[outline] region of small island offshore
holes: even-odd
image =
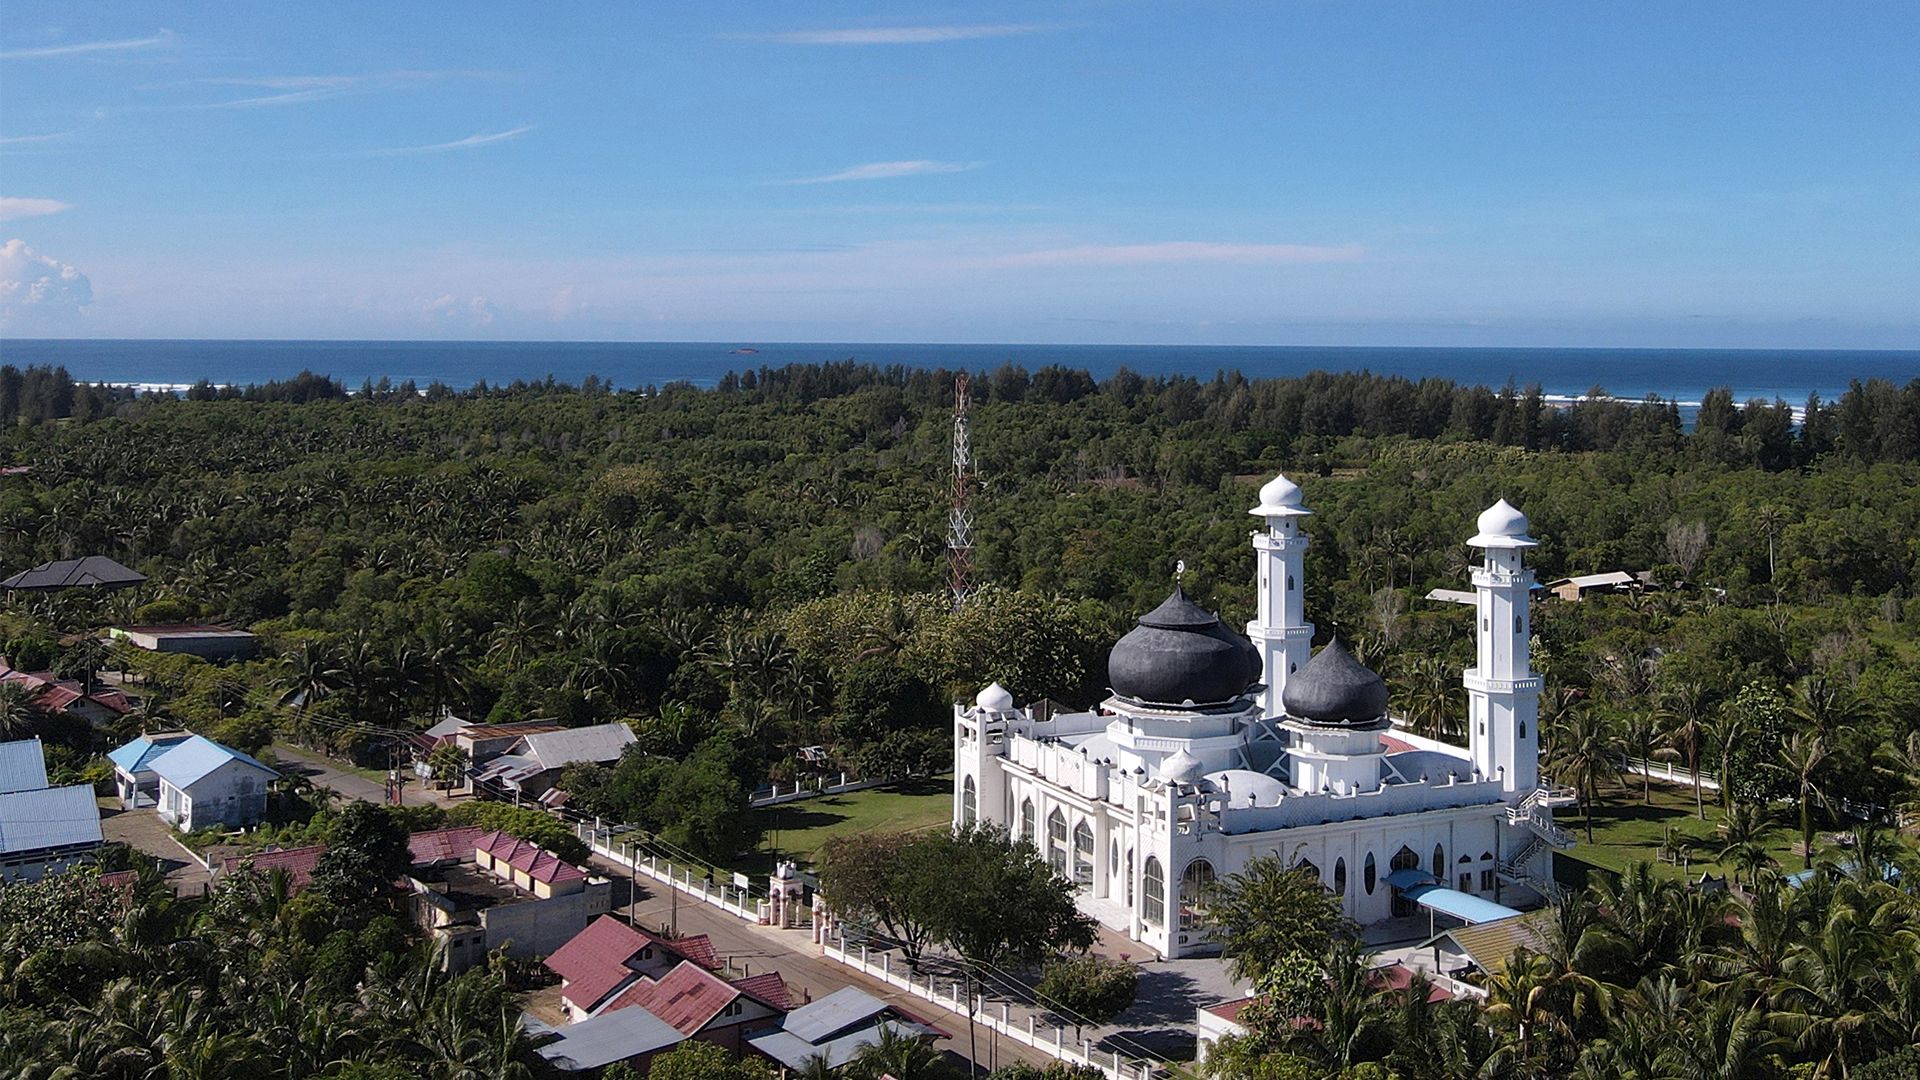
[[[323,376],[180,394],[81,384],[57,369],[0,370],[6,738],[47,795],[93,787],[104,820],[49,845],[9,818],[10,884],[0,889],[9,1006],[3,1058],[16,1073],[146,1054],[127,1029],[83,1018],[162,1005],[180,979],[299,988],[301,1024],[338,1025],[331,1048],[252,1018],[261,1000],[202,990],[205,1033],[316,1075],[385,1076],[375,1057],[442,1069],[417,1031],[516,1020],[471,1046],[485,1061],[566,1072],[613,1038],[612,1067],[736,1069],[807,1058],[806,999],[829,996],[862,1034],[850,1070],[934,1044],[968,1056],[968,1011],[937,973],[976,949],[994,973],[970,1019],[1009,1046],[998,1004],[1032,1010],[1048,1057],[1057,1018],[1067,1060],[1140,1076],[1201,1053],[1214,1076],[1354,1057],[1355,1076],[1637,1075],[1634,1055],[1743,1056],[1729,1075],[1777,1075],[1910,1058],[1916,968],[1914,822],[1920,803],[1920,383],[1858,382],[1836,401],[1632,402],[1354,374],[1215,379],[1007,367],[970,373],[843,364],[740,370],[714,386],[344,386]],[[706,986],[731,1044],[651,1025],[679,984]],[[1163,807],[1169,856],[1133,854],[1133,804]],[[1211,966],[1210,986],[1165,999],[1154,957]],[[1182,1040],[1135,1018],[1172,1000],[1194,1017]],[[992,896],[1023,896],[1036,921],[1022,930],[992,911]],[[829,985],[795,966],[820,952],[849,966]],[[953,529],[957,506],[971,529],[958,604]],[[536,905],[543,931],[503,929],[515,904]],[[955,495],[956,424],[965,427],[966,499]],[[1246,844],[1245,828],[1332,839]],[[426,994],[420,1019],[380,1002]]]

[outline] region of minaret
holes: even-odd
[[[1300,488],[1280,474],[1260,489],[1260,504],[1249,512],[1266,520],[1266,530],[1252,533],[1257,573],[1257,613],[1246,632],[1262,657],[1264,692],[1260,700],[1264,717],[1282,714],[1282,692],[1288,676],[1309,661],[1314,627],[1304,619],[1303,562],[1310,538],[1300,530],[1300,519],[1312,513],[1303,507]]]
[[[1527,533],[1529,520],[1504,498],[1478,516],[1478,532],[1467,544],[1484,550],[1484,561],[1472,571],[1476,597],[1476,665],[1465,672],[1463,682],[1469,694],[1469,747],[1475,767],[1482,777],[1500,779],[1506,791],[1525,797],[1538,787],[1538,711],[1542,679],[1530,669],[1530,597],[1535,575],[1522,565],[1522,551],[1538,545]]]

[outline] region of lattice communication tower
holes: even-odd
[[[973,574],[973,523],[971,505],[973,480],[968,409],[970,400],[968,376],[963,372],[956,378],[953,429],[951,500],[949,513],[948,556],[950,575],[950,588],[955,609],[961,608],[977,589]]]

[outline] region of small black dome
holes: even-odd
[[[1169,706],[1218,704],[1243,695],[1262,676],[1258,651],[1244,638],[1223,626],[1217,616],[1187,599],[1179,587],[1162,604],[1138,620],[1138,625],[1119,640],[1108,655],[1109,683],[1115,694],[1143,703]]]
[[[1367,724],[1378,720],[1387,713],[1389,692],[1381,677],[1360,663],[1337,636],[1298,671],[1287,679],[1282,696],[1284,711],[1291,717],[1325,724]]]

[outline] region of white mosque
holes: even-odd
[[[1092,711],[1036,717],[996,683],[955,711],[954,824],[990,823],[1024,839],[1080,886],[1080,904],[1090,916],[1171,958],[1208,950],[1198,899],[1216,877],[1240,871],[1252,858],[1273,853],[1319,877],[1361,925],[1434,911],[1475,923],[1513,912],[1506,904],[1535,904],[1551,887],[1551,849],[1572,843],[1551,816],[1571,795],[1540,786],[1537,717],[1541,679],[1529,666],[1531,571],[1522,566],[1522,552],[1534,546],[1525,516],[1503,499],[1481,514],[1470,544],[1485,554],[1474,572],[1477,661],[1463,676],[1470,699],[1466,748],[1412,735],[1389,718],[1387,686],[1337,639],[1311,654],[1312,627],[1303,612],[1304,509],[1299,488],[1281,475],[1263,486],[1255,509],[1258,612],[1243,639],[1177,589],[1113,647],[1109,659],[1110,696]]]

